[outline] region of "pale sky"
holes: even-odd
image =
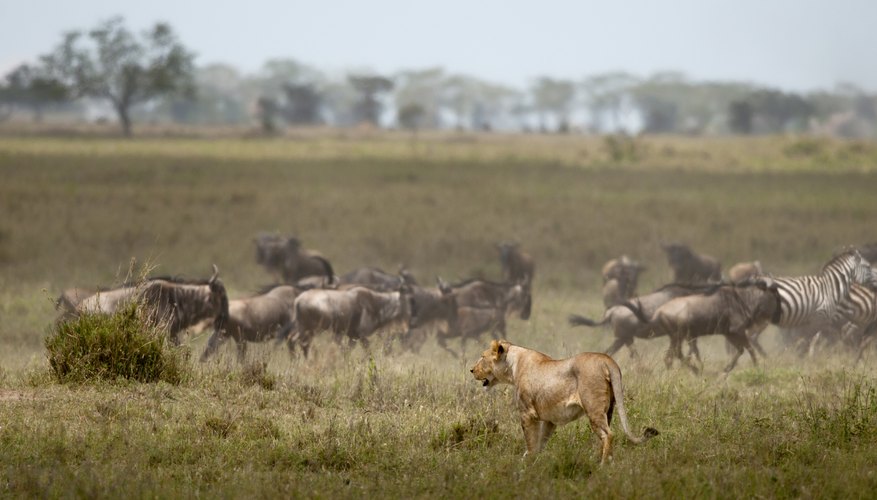
[[[729,80],[754,82],[799,91],[833,88],[837,82],[851,82],[870,91],[877,91],[877,0],[776,0],[578,1],[446,0],[426,2],[413,0],[226,1],[218,0],[0,0],[0,72],[4,73],[21,62],[31,61],[57,44],[63,31],[89,28],[114,15],[124,16],[130,29],[143,30],[157,21],[168,21],[188,47],[198,54],[197,64],[225,62],[251,73],[269,58],[290,57],[331,72],[364,67],[383,73],[441,65],[448,70],[521,87],[540,75],[577,79],[600,72],[623,70],[643,76],[662,70],[678,70],[697,80]]]

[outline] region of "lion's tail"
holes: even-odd
[[[624,432],[628,439],[634,443],[639,444],[659,434],[656,429],[649,427],[645,428],[642,437],[637,437],[630,431],[623,399],[623,388],[621,372],[619,366],[613,362],[608,365],[610,376],[610,381],[615,399],[615,403],[622,426]]]

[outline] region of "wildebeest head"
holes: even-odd
[[[668,261],[671,266],[675,268],[679,266],[683,265],[693,258],[693,254],[690,248],[686,245],[678,243],[668,243],[660,245],[667,255]]]
[[[435,321],[444,321],[451,325],[455,324],[457,317],[457,306],[456,296],[452,288],[438,277],[438,289],[430,289],[419,287],[412,287],[411,292],[408,296],[410,312],[409,328],[414,329]]]
[[[256,260],[258,264],[270,267],[275,267],[280,266],[284,263],[286,241],[282,236],[272,233],[260,233],[254,240],[256,247]]]
[[[210,296],[209,300],[211,309],[215,311],[214,322],[214,329],[219,332],[226,327],[229,316],[229,302],[227,292],[222,281],[217,278],[219,273],[217,265],[213,264],[213,274],[207,283],[210,291]]]

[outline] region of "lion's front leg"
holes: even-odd
[[[539,451],[543,450],[548,440],[554,432],[557,426],[554,423],[545,421],[540,421],[540,432]]]
[[[524,457],[538,453],[541,449],[542,427],[541,423],[535,416],[523,415],[521,418],[521,423],[527,449],[524,455]]]

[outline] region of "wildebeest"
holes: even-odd
[[[717,282],[721,280],[721,267],[719,261],[710,256],[695,253],[687,245],[676,243],[661,244],[667,255],[668,262],[674,273],[673,282],[678,283],[684,283],[695,284],[711,282]]]
[[[756,260],[751,262],[741,262],[736,264],[729,268],[728,273],[728,280],[732,283],[740,283],[744,282],[749,278],[757,277],[764,274],[760,261]]]
[[[450,285],[439,279],[439,294],[432,292],[416,293],[411,296],[411,317],[408,336],[412,335],[411,330],[420,329],[433,322],[444,322],[448,327],[444,330],[438,330],[436,338],[439,346],[456,356],[460,355],[447,347],[447,340],[460,337],[464,353],[466,340],[476,338],[486,332],[491,332],[496,339],[506,334],[506,316],[517,312],[521,319],[529,319],[532,301],[530,292],[521,284],[497,283],[479,279],[471,279],[455,285]]]
[[[401,268],[398,275],[394,275],[386,272],[378,268],[370,267],[365,267],[354,270],[339,277],[337,283],[340,285],[360,285],[378,291],[392,291],[399,290],[402,285],[417,285],[416,279],[406,268]]]
[[[651,338],[656,336],[653,325],[640,321],[629,305],[621,304],[609,308],[604,313],[602,320],[598,322],[580,315],[573,314],[569,316],[569,323],[573,326],[603,326],[611,323],[615,339],[613,343],[605,352],[611,356],[615,354],[622,346],[627,346],[632,357],[639,357],[632,345],[636,338]],[[708,292],[718,285],[698,285],[668,284],[649,294],[636,298],[631,301],[647,317],[651,317],[657,309],[665,303],[675,298],[702,292]]]
[[[148,278],[142,282],[124,285],[118,288],[99,292],[81,301],[76,308],[77,314],[85,313],[98,314],[113,314],[125,305],[136,301],[141,305],[148,321],[166,327],[170,340],[175,344],[179,344],[179,332],[206,319],[212,319],[216,330],[223,328],[228,317],[228,299],[226,290],[223,284],[218,278],[218,268],[213,265],[214,274],[208,280],[187,280],[175,277],[160,277]]]
[[[228,308],[228,319],[223,329],[214,330],[201,357],[202,362],[206,361],[227,339],[232,338],[236,343],[239,362],[244,360],[248,342],[260,342],[284,336],[287,329],[291,327],[293,320],[293,311],[294,301],[301,291],[289,285],[275,285],[252,297],[230,300]]]
[[[602,267],[603,287],[603,301],[606,308],[623,303],[634,295],[637,286],[639,274],[646,268],[624,254],[620,257],[609,261]]]
[[[91,288],[74,287],[64,290],[55,301],[54,305],[59,314],[57,321],[63,321],[71,319],[77,315],[77,307],[82,301],[92,296],[101,291],[106,291],[110,289],[97,287]]]
[[[344,337],[351,341],[359,341],[364,348],[368,348],[370,336],[376,331],[387,328],[396,323],[403,325],[407,322],[410,312],[409,290],[405,287],[396,292],[379,292],[363,287],[356,287],[344,290],[316,289],[305,291],[298,296],[294,303],[294,323],[291,333],[287,336],[291,353],[298,345],[306,357],[314,336],[321,331],[333,331],[336,342],[341,343]]]
[[[283,237],[277,234],[261,233],[255,239],[257,263],[287,284],[294,284],[303,278],[310,276],[324,276],[331,282],[334,278],[334,272],[328,260],[316,252],[302,249],[300,240],[295,237]]]
[[[515,283],[523,285],[527,289],[531,288],[535,270],[535,263],[531,255],[521,250],[519,243],[504,242],[497,244],[497,248],[500,254],[500,258],[503,280],[507,283]]]
[[[656,336],[665,335],[670,336],[670,345],[665,356],[667,368],[671,367],[675,357],[697,373],[699,369],[692,364],[688,358],[683,358],[681,349],[682,341],[688,341],[693,354],[701,361],[695,340],[697,337],[715,334],[723,335],[736,349],[729,364],[723,369],[726,373],[732,370],[745,348],[756,365],[757,358],[749,338],[749,330],[763,328],[779,314],[779,300],[776,284],[769,278],[759,278],[748,283],[737,285],[719,285],[706,292],[675,298],[660,306],[650,317],[640,314],[641,310],[633,309],[640,321],[651,324]]]

